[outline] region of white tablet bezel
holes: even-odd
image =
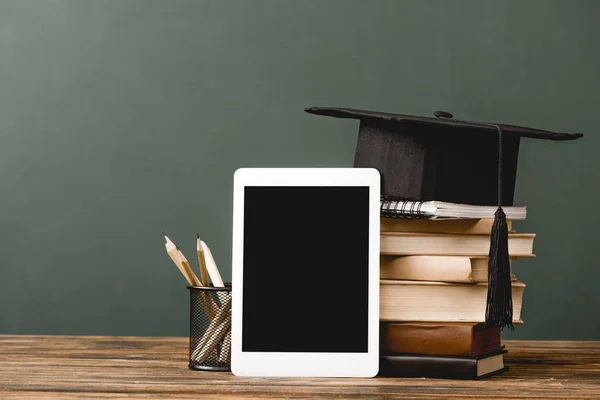
[[[233,206],[232,294],[233,298],[232,319],[232,370],[235,375],[244,376],[286,376],[327,377],[371,377],[377,375],[379,359],[379,240],[380,176],[377,170],[369,168],[243,168],[236,171],[234,177]],[[242,352],[243,261],[244,213],[244,186],[369,186],[369,239],[368,326],[368,351],[364,353],[336,353],[256,352]]]

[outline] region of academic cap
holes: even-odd
[[[436,112],[437,117],[424,117],[338,108],[313,107],[304,110],[312,114],[360,120],[360,125],[354,167],[370,167],[378,169],[382,178],[382,194],[392,198],[426,201],[433,200],[476,205],[498,205],[497,192],[499,139],[498,128],[503,132],[502,161],[502,205],[513,205],[520,137],[560,141],[576,139],[584,135],[577,133],[573,134],[552,132],[503,124],[483,123],[455,120],[450,113]]]
[[[518,149],[521,137],[559,141],[573,140],[582,137],[581,133],[559,133],[504,124],[456,120],[449,112],[435,111],[433,117],[426,117],[367,111],[343,108],[313,107],[304,110],[311,114],[350,119],[359,119],[360,123],[354,166],[375,168],[380,172],[382,195],[387,198],[426,201],[433,200],[476,205],[498,205],[491,235],[486,323],[494,327],[512,326],[512,300],[508,246],[508,230],[502,205],[513,205],[517,168]]]

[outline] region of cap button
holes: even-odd
[[[435,117],[440,118],[446,118],[450,119],[454,116],[450,113],[445,111],[436,111],[433,113]]]

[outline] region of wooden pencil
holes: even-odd
[[[189,263],[183,254],[171,240],[163,232],[166,242],[165,247],[169,256],[178,268],[189,284],[191,286],[202,286],[199,280],[193,271]],[[209,320],[213,319],[218,309],[211,296],[210,293],[198,292],[198,298],[201,304],[204,309]]]
[[[204,248],[200,239],[199,234],[197,234],[197,254],[200,270],[201,278],[201,282],[203,286],[209,286],[210,284],[209,279],[209,275],[207,269],[205,256],[204,252]]]
[[[163,233],[163,235],[166,241],[165,246],[167,253],[172,260],[178,268],[184,277],[191,286],[197,286],[197,283],[199,283],[198,279],[191,269],[186,268],[183,262],[185,258],[173,242]],[[189,263],[187,263],[187,264],[189,268]]]
[[[212,282],[215,287],[225,287],[224,283],[222,279],[215,261],[208,245],[204,242],[200,240],[200,244],[203,246],[206,261],[206,265],[210,278]]]
[[[221,307],[193,351],[191,358],[197,362],[201,362],[205,360],[228,333],[231,326],[231,308],[232,300],[228,299]]]
[[[223,363],[228,364],[231,362],[231,326],[230,328],[225,334],[223,337],[218,360]]]
[[[183,267],[187,274],[192,278],[193,286],[202,286],[201,282],[200,281],[193,271],[190,264],[180,251],[179,252],[180,260]]]

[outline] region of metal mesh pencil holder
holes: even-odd
[[[190,294],[190,330],[189,353],[189,368],[194,370],[217,371],[231,371],[231,305],[232,301],[231,284],[224,287],[208,287],[188,286]]]

